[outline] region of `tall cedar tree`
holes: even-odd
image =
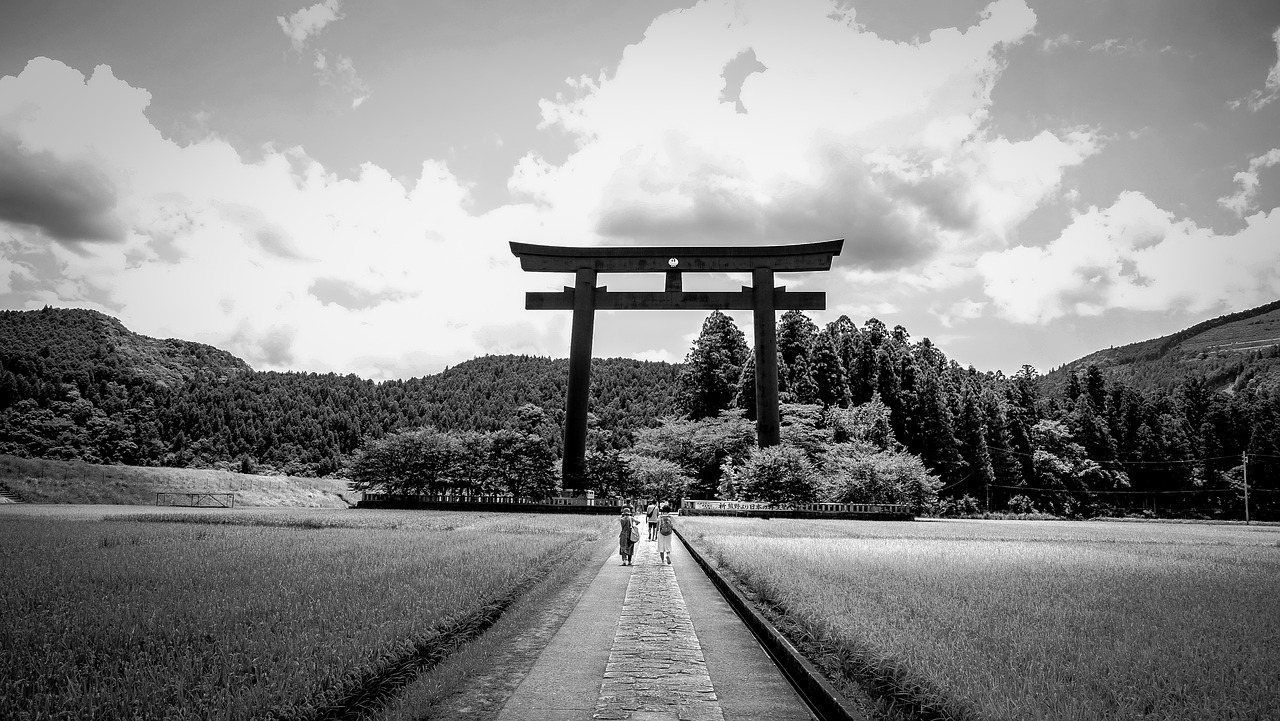
[[[781,365],[789,369],[793,367],[799,357],[808,356],[818,332],[817,326],[809,317],[799,310],[790,310],[783,314],[777,325],[777,345]]]
[[[958,420],[957,437],[960,443],[960,453],[968,467],[966,479],[956,490],[984,500],[984,504],[989,504],[991,485],[995,483],[995,475],[988,440],[988,432],[984,416],[979,404],[977,395],[972,388],[966,387],[962,394],[961,411]]]
[[[733,403],[733,407],[744,411],[746,418],[751,421],[756,421],[755,381],[756,367],[754,353],[750,353],[741,373]]]
[[[1005,487],[993,493],[993,499],[1010,497],[1014,492],[1009,488],[1026,485],[1022,476],[1022,467],[1008,427],[1008,420],[999,398],[994,390],[987,388],[982,391],[981,402],[985,416],[988,446],[996,485]],[[994,503],[997,508],[1005,507],[1003,503]]]
[[[909,415],[903,400],[902,388],[890,349],[881,346],[876,352],[876,374],[877,386],[876,391],[890,411],[890,418],[895,437],[905,444],[913,434],[909,432],[907,421]]]
[[[810,405],[818,403],[819,395],[819,388],[808,355],[799,355],[788,372],[788,383],[787,394],[794,403]]]
[[[742,370],[749,353],[744,334],[728,316],[718,311],[713,311],[704,322],[700,334],[686,358],[678,380],[677,403],[686,416],[693,420],[713,416],[730,407],[736,393]]]
[[[856,370],[856,364],[861,343],[860,332],[857,327],[846,315],[842,315],[836,320],[829,323],[824,329],[830,338],[845,374],[847,390],[852,394],[852,376]],[[850,403],[865,402],[865,401],[855,401],[850,398]]]
[[[849,407],[848,383],[845,369],[837,347],[837,340],[832,331],[831,323],[816,336],[811,356],[811,370],[817,389],[816,401],[825,407],[834,406]]]
[[[947,486],[952,486],[963,480],[967,465],[959,451],[959,443],[955,436],[952,416],[936,373],[926,370],[920,379],[916,410],[914,416],[918,424],[917,432],[908,444],[908,448],[921,457],[929,468],[940,476]]]

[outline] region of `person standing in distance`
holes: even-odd
[[[659,508],[657,502],[653,501],[647,505],[645,512],[648,528],[648,540],[651,541],[657,540],[658,532],[658,526]]]
[[[671,565],[671,552],[672,538],[674,531],[674,521],[671,515],[671,508],[665,501],[661,506],[657,526],[658,533],[657,537],[658,545],[657,549],[660,557],[666,564]]]

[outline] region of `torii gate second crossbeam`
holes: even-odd
[[[527,292],[527,310],[573,310],[562,473],[565,492],[580,492],[585,455],[590,376],[595,310],[752,310],[755,342],[757,433],[759,446],[776,445],[780,439],[775,315],[777,310],[825,310],[825,292],[789,292],[773,285],[775,272],[829,271],[833,259],[842,249],[843,239],[815,243],[769,246],[701,247],[579,247],[547,246],[510,242],[511,249],[525,271],[575,274],[575,286],[559,292]],[[738,292],[688,292],[683,289],[682,274],[690,272],[722,273],[751,272],[753,285]],[[595,283],[599,273],[656,273],[666,273],[664,292],[611,292]]]

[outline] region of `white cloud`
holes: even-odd
[[[370,91],[368,85],[358,74],[351,59],[347,56],[339,55],[332,61],[322,51],[316,50],[313,63],[318,77],[322,85],[336,91],[339,96],[349,101],[351,109],[357,109],[368,99]]]
[[[1246,103],[1256,112],[1280,97],[1280,26],[1273,31],[1271,38],[1277,47],[1277,60],[1271,67],[1265,80],[1263,89],[1255,90],[1246,97],[1241,99],[1230,101],[1229,106],[1235,109]]]
[[[310,40],[328,25],[345,17],[341,12],[342,0],[328,0],[299,10],[287,17],[277,16],[277,21],[297,52],[302,52]]]
[[[939,29],[915,45],[888,41],[862,31],[821,0],[792,3],[707,1],[655,20],[641,42],[628,48],[614,75],[570,82],[571,95],[542,103],[543,125],[561,129],[577,137],[580,148],[564,163],[556,167],[531,154],[522,160],[509,184],[519,196],[582,220],[584,242],[703,242],[730,237],[737,242],[789,242],[847,237],[843,263],[887,271],[933,262],[952,263],[975,248],[1002,247],[1013,228],[1056,189],[1064,170],[1096,151],[1096,140],[1088,130],[1016,140],[994,136],[986,125],[991,90],[1003,67],[1005,49],[1029,36],[1035,16],[1020,0],[996,1],[969,30]],[[747,113],[722,100],[725,66],[749,52],[763,68],[744,77],[737,100]]]
[[[1071,48],[1078,47],[1084,43],[1075,39],[1065,32],[1057,36],[1046,38],[1041,42],[1041,51],[1047,53],[1053,52],[1060,48]]]
[[[653,362],[678,363],[683,362],[684,358],[677,355],[666,349],[650,349],[638,353],[634,356],[637,360]]]
[[[358,108],[368,99],[370,91],[368,84],[359,76],[350,57],[339,54],[331,54],[323,49],[313,49],[312,64],[321,85],[335,92],[353,110]],[[295,51],[300,54],[306,51],[314,37],[329,25],[345,17],[342,13],[342,0],[327,0],[297,11],[288,17],[280,16],[276,18],[282,30],[290,40]]]
[[[1089,49],[1090,52],[1099,52],[1108,54],[1123,55],[1136,55],[1145,52],[1145,44],[1140,40],[1113,38],[1108,38],[1103,41],[1092,45]]]
[[[356,178],[342,181],[297,149],[264,148],[261,162],[245,162],[230,145],[214,137],[184,146],[164,139],[144,116],[150,96],[118,79],[103,65],[89,79],[59,62],[38,58],[18,76],[0,79],[0,138],[17,138],[16,151],[60,167],[81,167],[115,189],[109,213],[124,229],[110,242],[89,243],[61,237],[53,229],[0,215],[1,293],[22,285],[21,304],[93,307],[116,315],[134,330],[153,336],[191,338],[226,348],[258,367],[354,372],[373,377],[426,372],[479,353],[528,350],[515,339],[505,346],[484,329],[511,323],[538,329],[554,327],[554,318],[523,313],[523,292],[528,282],[503,241],[515,237],[511,229],[532,223],[528,209],[515,206],[481,217],[466,212],[467,192],[443,164],[428,160],[415,183],[405,186],[376,165],[365,165]],[[539,347],[561,346],[557,336],[543,335]]]
[[[889,315],[913,307],[914,293],[952,287],[975,277],[974,255],[1003,251],[1014,229],[1060,190],[1064,173],[1098,151],[1099,135],[1091,129],[1047,130],[1026,139],[999,137],[989,125],[991,95],[1011,46],[1031,38],[1036,18],[1022,0],[998,0],[968,30],[940,29],[913,43],[894,43],[867,32],[823,1],[708,0],[654,20],[642,41],[627,48],[615,72],[572,82],[566,96],[542,102],[543,124],[572,134],[578,146],[563,164],[525,155],[508,183],[523,201],[480,215],[471,214],[467,188],[441,163],[427,159],[417,180],[402,183],[378,166],[364,165],[356,178],[343,181],[297,148],[266,147],[258,162],[248,162],[213,134],[184,145],[163,138],[144,116],[151,96],[98,67],[90,79],[54,60],[35,61],[20,77],[0,79],[0,139],[13,138],[28,167],[62,168],[59,178],[84,179],[69,169],[87,168],[112,194],[85,195],[83,227],[59,234],[46,213],[38,223],[0,214],[0,239],[11,289],[26,304],[82,305],[107,310],[147,335],[187,337],[225,347],[260,367],[353,372],[378,378],[419,373],[484,352],[563,353],[567,344],[565,314],[524,312],[523,291],[557,287],[562,279],[523,275],[505,244],[509,240],[539,243],[783,243],[847,237],[839,271],[815,286],[831,288],[831,306],[852,316]],[[328,83],[359,79],[349,59],[314,48],[315,34],[342,16],[336,1],[290,16],[281,26]],[[736,102],[725,102],[726,64],[749,53],[759,62],[735,84]],[[72,237],[111,227],[119,229],[94,242]],[[957,305],[950,316],[966,317],[978,307]],[[366,87],[348,95],[353,107],[368,95]],[[636,346],[657,350],[649,337]]]
[[[977,263],[988,296],[1003,316],[1020,323],[1045,323],[1064,316],[1093,316],[1111,310],[1162,311],[1175,308],[1198,313],[1219,308],[1239,309],[1280,296],[1280,248],[1273,242],[1280,230],[1280,211],[1248,217],[1246,227],[1233,235],[1221,235],[1160,209],[1140,192],[1125,192],[1107,209],[1092,208],[1076,216],[1058,238],[1042,248],[1021,247],[985,254]]]
[[[1280,164],[1280,148],[1274,148],[1264,154],[1251,159],[1248,166],[1248,170],[1235,173],[1234,180],[1239,186],[1238,190],[1233,194],[1218,199],[1218,203],[1223,207],[1234,212],[1237,216],[1242,217],[1249,211],[1254,208],[1256,196],[1260,181],[1258,172],[1262,169]]]
[[[943,327],[952,327],[957,320],[968,320],[981,317],[987,302],[966,298],[950,304],[942,309],[936,309],[932,311]]]

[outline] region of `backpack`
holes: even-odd
[[[664,515],[659,518],[658,530],[661,535],[671,535],[673,528],[673,524],[672,519],[668,516]]]

